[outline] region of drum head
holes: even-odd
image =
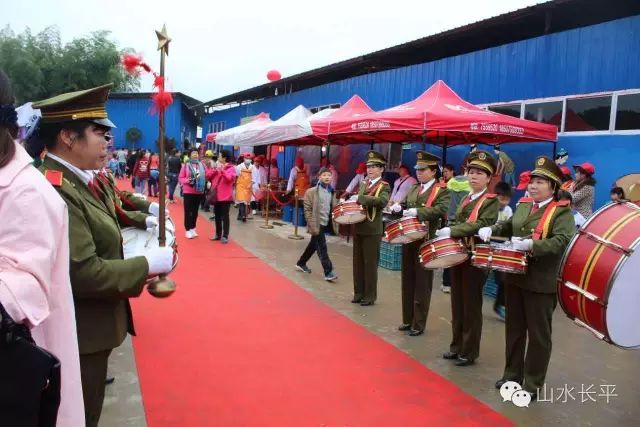
[[[403,235],[396,236],[396,237],[388,241],[392,244],[406,244],[411,243],[417,240],[423,239],[426,236],[427,232],[423,231],[413,231],[415,232],[410,232]]]
[[[366,215],[360,212],[353,212],[355,213],[344,214],[340,216],[334,218],[334,222],[338,223],[343,225],[354,224],[362,222],[366,219]]]
[[[426,269],[449,268],[460,264],[464,262],[468,259],[469,255],[466,253],[455,253],[457,254],[444,255],[434,259],[426,265],[422,265]]]
[[[640,323],[640,286],[638,286],[638,277],[640,277],[640,247],[636,247],[636,249],[626,261],[621,265],[617,274],[613,279],[607,302],[606,317],[606,324],[609,337],[613,344],[621,347],[630,348],[635,348],[640,347],[640,329],[638,326]]]
[[[158,234],[158,229],[156,228],[152,234],[145,230],[129,227],[122,230],[123,249],[124,259],[128,259],[134,257],[143,255],[151,249],[159,247]],[[166,242],[165,246],[170,247],[174,245],[175,241],[175,235],[173,231],[166,229]]]

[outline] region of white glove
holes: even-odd
[[[411,209],[404,210],[403,213],[403,217],[417,217],[417,208],[409,208]]]
[[[439,237],[445,237],[447,238],[451,236],[451,230],[449,227],[445,227],[436,231],[436,236]]]
[[[151,203],[148,209],[150,214],[154,216],[155,217],[159,217],[159,211],[160,207],[158,202],[154,202],[152,203]],[[165,214],[168,219],[170,214],[169,210],[165,208]]]
[[[151,231],[155,229],[158,225],[158,218],[150,215],[145,218],[145,222],[147,230],[147,231]]]
[[[531,251],[533,247],[533,240],[531,239],[522,239],[518,237],[512,237],[512,245],[514,249],[524,251]]]
[[[148,274],[152,276],[164,273],[168,273],[172,270],[174,254],[173,248],[167,247],[159,247],[149,250],[144,256],[147,261],[149,267],[148,270]]]
[[[358,197],[358,195],[354,195],[350,197],[349,200],[350,201],[357,201]]]
[[[394,203],[390,208],[391,211],[397,213],[401,211],[402,209],[401,205],[398,203]]]
[[[175,232],[175,226],[173,222],[168,220],[166,221],[165,222],[165,226],[166,230],[173,232]]]
[[[485,242],[489,241],[492,235],[492,229],[489,227],[483,227],[479,229],[478,234],[481,240]]]

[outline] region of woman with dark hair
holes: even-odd
[[[236,176],[236,169],[232,162],[231,153],[226,150],[222,150],[219,154],[216,168],[214,170],[211,178],[212,186],[210,191],[215,192],[214,210],[215,222],[215,235],[210,239],[216,241],[220,240],[221,242],[227,244],[230,227],[229,211],[233,201],[233,187]]]
[[[189,239],[198,237],[196,229],[198,214],[198,209],[205,190],[206,181],[211,179],[213,173],[213,169],[206,169],[204,165],[199,158],[199,152],[196,148],[192,148],[189,152],[189,161],[182,166],[179,176],[179,181],[182,186],[183,191],[184,217],[185,236]]]
[[[32,166],[32,159],[22,147],[14,141],[17,129],[13,95],[8,78],[0,70],[0,219],[0,304],[14,321],[27,327],[36,343],[56,356],[61,363],[61,398],[57,416],[57,426],[64,427],[83,425],[84,417],[76,325],[69,272],[69,221],[65,203],[37,169]],[[0,421],[12,416],[7,406],[12,402],[2,401],[5,395],[0,392]],[[18,390],[9,390],[17,399],[21,396]]]
[[[595,173],[595,169],[594,165],[588,162],[587,162],[574,166],[575,172],[575,184],[570,190],[575,208],[579,212],[587,219],[590,217],[593,211],[594,201],[594,197],[596,181],[593,177]]]
[[[32,106],[41,111],[42,117],[36,138],[28,141],[34,153],[39,154],[45,147],[48,151],[40,169],[67,205],[69,220],[69,243],[70,259],[68,263],[75,306],[86,426],[98,426],[103,403],[109,354],[123,342],[128,332],[134,334],[129,298],[139,296],[147,282],[148,277],[172,271],[173,249],[166,247],[150,249],[142,255],[124,259],[119,219],[110,194],[101,190],[93,171],[101,169],[108,154],[107,150],[111,136],[109,132],[115,125],[108,119],[105,105],[111,85],[61,95],[36,103]],[[31,203],[31,216],[36,211]],[[32,218],[28,224],[34,225]]]
[[[478,233],[484,241],[489,241],[492,235],[510,237],[514,249],[527,252],[529,256],[527,274],[505,274],[506,344],[506,361],[502,378],[494,385],[499,389],[506,381],[515,381],[532,395],[532,400],[536,400],[538,390],[544,386],[546,374],[552,348],[552,315],[557,303],[557,273],[562,256],[576,228],[568,200],[558,201],[558,191],[562,183],[563,175],[559,167],[551,158],[543,156],[537,158],[528,187],[529,197],[520,199],[513,216],[510,220],[500,222],[493,226],[480,229]]]

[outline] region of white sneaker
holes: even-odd
[[[256,215],[257,214],[256,210],[252,210],[252,215]]]
[[[185,233],[186,238],[191,239],[194,237],[194,236],[191,230],[187,230]]]
[[[197,233],[196,229],[191,229],[193,230],[190,230],[193,236],[194,237],[198,237],[198,233]]]

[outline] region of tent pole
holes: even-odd
[[[442,160],[443,166],[447,163],[447,147],[448,137],[445,135],[444,139],[443,150]]]
[[[271,168],[272,148],[271,144],[267,146],[268,152],[268,160],[269,164],[268,169],[268,174],[266,188],[266,208],[265,223],[259,227],[265,229],[274,229],[273,225],[269,224],[269,217],[270,199],[271,185],[270,181],[271,173],[270,174]]]
[[[552,159],[553,157],[554,161],[557,153],[557,140],[554,140],[553,143],[553,154]]]

